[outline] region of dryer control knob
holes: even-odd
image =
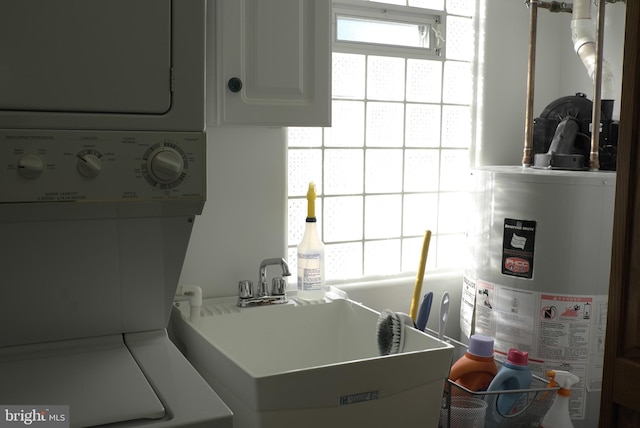
[[[39,177],[42,173],[44,169],[44,163],[41,158],[35,155],[28,154],[24,156],[19,160],[18,165],[18,173],[23,177],[27,179],[35,179]]]
[[[77,167],[78,172],[83,176],[88,178],[92,178],[97,176],[101,172],[102,166],[102,161],[97,155],[93,154],[86,154],[78,156]]]
[[[171,183],[179,179],[184,169],[184,162],[180,153],[173,149],[166,147],[153,154],[150,160],[150,171],[152,176],[160,183]]]

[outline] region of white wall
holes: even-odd
[[[196,218],[180,281],[180,285],[196,285],[201,286],[206,297],[228,296],[237,294],[237,282],[244,279],[257,281],[260,262],[265,258],[285,257],[287,236],[286,227],[287,190],[286,185],[286,150],[284,128],[220,128],[212,127],[207,129],[207,200],[203,213]]]
[[[520,164],[524,140],[524,119],[525,115],[529,34],[529,12],[523,2],[511,0],[485,0],[486,11],[479,18],[484,21],[485,33],[480,35],[479,53],[485,60],[480,64],[482,113],[478,118],[480,128],[476,140],[476,165],[507,165]],[[541,100],[549,100],[557,98],[556,94],[560,92],[558,79],[554,77],[558,72],[559,63],[555,49],[545,49],[537,55],[536,68],[536,112],[541,111]],[[558,38],[559,29],[556,15],[544,17],[541,13],[538,46],[546,45],[555,48],[558,43],[550,43]]]
[[[224,128],[208,127],[208,200],[203,213],[196,221],[181,278],[181,285],[192,284],[202,286],[206,297],[235,295],[238,281],[243,279],[257,280],[259,262],[265,258],[286,256],[286,147],[284,130],[279,128]],[[520,0],[485,0],[486,12],[481,18],[486,21],[486,33],[481,39],[485,60],[481,67],[483,78],[483,113],[480,118],[482,126],[478,136],[482,142],[477,159],[478,165],[520,164],[524,134],[529,11]],[[591,84],[572,47],[568,14],[553,14],[541,9],[539,17],[534,117],[538,115],[553,99],[583,91],[591,98]],[[413,278],[402,281],[344,287],[352,298],[376,309],[390,308],[408,313],[413,286]],[[451,316],[447,333],[454,336],[459,332],[458,319],[462,277],[461,271],[435,275],[427,273],[423,287],[434,291],[438,303],[443,291],[448,291],[452,297]],[[621,75],[624,4],[607,5],[607,31],[605,37],[605,53],[619,81]],[[430,326],[434,326],[435,316],[431,316]]]

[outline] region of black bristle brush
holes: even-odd
[[[405,326],[410,326],[415,328],[415,324],[411,317],[407,314],[399,312],[395,312],[385,308],[379,315],[377,323],[377,342],[380,355],[385,355],[396,354],[402,352],[404,345]]]

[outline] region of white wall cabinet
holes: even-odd
[[[219,0],[217,4],[217,50],[218,76],[217,80],[218,120],[219,125],[302,126],[330,126],[331,85],[331,1],[321,0]]]

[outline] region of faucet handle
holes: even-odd
[[[277,277],[272,279],[272,284],[271,295],[276,296],[281,296],[285,295],[286,288],[287,284],[287,281],[282,277]]]
[[[254,293],[253,292],[253,285],[252,281],[248,280],[243,280],[238,282],[238,295],[240,299],[246,299],[253,298]]]

